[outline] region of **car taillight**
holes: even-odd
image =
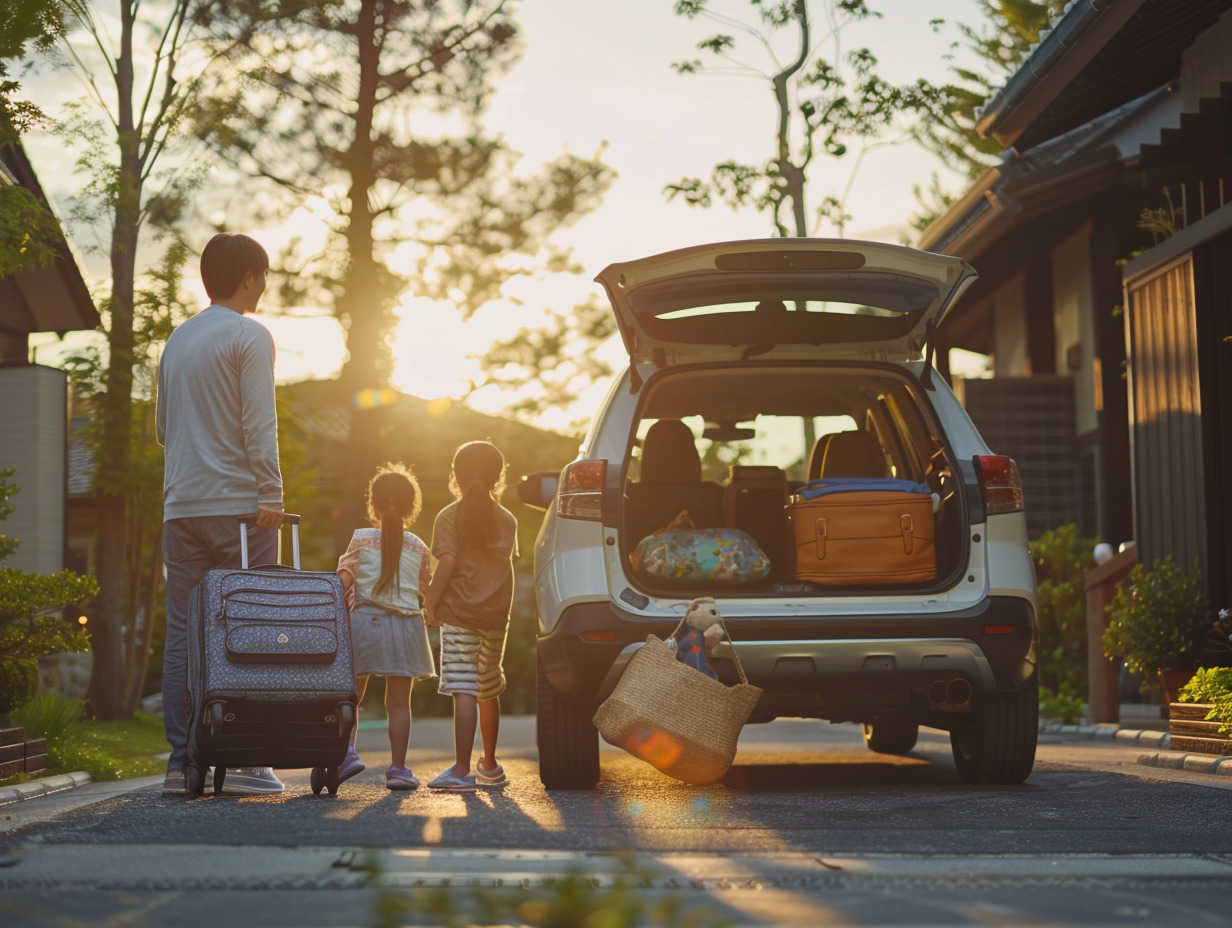
[[[991,515],[1024,511],[1023,494],[1018,469],[1014,461],[1007,456],[993,455],[978,455],[975,459],[983,487],[984,503],[986,514]]]
[[[557,494],[557,514],[563,518],[592,521],[602,520],[603,492],[606,474],[606,460],[587,460],[575,462],[567,466],[563,472],[561,485]]]

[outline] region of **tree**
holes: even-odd
[[[124,479],[116,488],[124,501],[126,516],[123,531],[123,588],[126,592],[121,654],[116,671],[122,696],[118,715],[130,716],[144,695],[152,643],[160,638],[155,620],[163,618],[161,537],[162,528],[163,452],[156,439],[154,394],[160,348],[178,322],[190,314],[182,289],[183,271],[189,255],[188,245],[176,236],[171,236],[157,266],[144,272],[134,290],[133,397],[130,406],[130,443]],[[73,384],[75,397],[94,407],[105,400],[109,368],[99,346],[90,346],[67,358],[65,364]],[[96,449],[101,445],[104,423],[96,416],[80,435]]]
[[[958,25],[967,47],[986,67],[985,72],[955,65],[951,70],[957,80],[941,87],[942,103],[930,110],[916,126],[916,137],[924,147],[973,180],[995,163],[1002,147],[996,140],[982,137],[975,131],[977,114],[1008,76],[1014,72],[1052,20],[1062,12],[1068,0],[976,0],[985,21],[982,28]],[[955,198],[941,189],[935,175],[929,191],[915,191],[923,209],[909,221],[920,232],[948,207]]]
[[[297,204],[312,196],[328,204],[334,216],[325,248],[306,254],[297,249],[288,257],[295,263],[280,294],[286,303],[327,305],[345,328],[347,356],[340,378],[344,392],[355,398],[338,546],[363,519],[362,489],[378,459],[379,434],[386,416],[380,408],[364,409],[364,397],[381,397],[392,367],[388,341],[397,301],[413,278],[415,295],[454,302],[465,315],[499,295],[504,282],[539,265],[558,271],[569,269],[567,250],[551,246],[552,233],[596,206],[611,178],[599,160],[563,155],[532,177],[515,173],[516,155],[499,139],[486,136],[480,122],[495,79],[517,59],[517,29],[503,2],[466,0],[317,0],[291,27],[249,35],[229,55],[234,70],[214,88],[215,97],[196,112],[199,135],[225,152],[246,174],[269,181]]]
[[[941,98],[925,80],[897,87],[877,75],[878,60],[867,47],[842,53],[842,33],[850,24],[880,16],[863,0],[821,0],[822,16],[812,14],[809,0],[749,1],[758,13],[756,26],[710,10],[710,0],[676,0],[675,13],[689,19],[707,18],[725,30],[700,41],[697,46],[714,65],[693,58],[673,65],[679,74],[735,72],[770,82],[776,113],[774,156],[759,166],[728,160],[714,166],[710,179],[686,178],[665,188],[669,200],[680,196],[688,205],[710,207],[716,200],[735,208],[749,205],[770,214],[776,235],[807,236],[827,221],[841,237],[849,220],[845,204],[863,154],[875,145],[907,139],[905,129],[896,139],[885,139],[902,117],[927,113]],[[810,216],[805,190],[818,155],[838,160],[848,154],[852,142],[861,143],[856,162],[842,191],[824,197],[815,215]],[[736,56],[749,44],[762,47],[774,64],[770,73]],[[776,58],[774,38],[785,30],[796,38],[794,57],[784,65]],[[828,30],[818,37],[814,26],[821,19]],[[821,54],[823,44],[830,48],[829,56]]]
[[[84,651],[89,649],[88,639],[80,629],[67,623],[58,612],[62,607],[84,601],[96,593],[98,588],[93,578],[65,570],[49,575],[34,574],[7,567],[0,567],[0,716],[5,716],[37,693],[37,657],[61,651]],[[9,481],[14,473],[13,469],[0,469],[0,522],[14,511],[8,499],[20,489]],[[0,533],[0,563],[12,554],[20,542]]]
[[[34,102],[16,97],[21,85],[9,75],[9,62],[24,59],[27,44],[44,51],[52,47],[64,31],[63,12],[56,0],[24,0],[20,3],[6,3],[0,7],[0,147],[17,143],[21,134],[34,126],[45,123],[47,117]],[[62,233],[58,221],[43,202],[31,191],[19,186],[0,184],[0,277],[48,265],[54,260]]]
[[[594,354],[595,349],[616,333],[617,325],[610,307],[592,300],[577,306],[569,313],[547,312],[550,322],[536,327],[524,327],[509,339],[494,343],[479,361],[488,376],[484,384],[516,393],[520,397],[507,410],[518,418],[533,418],[551,409],[564,410],[576,401],[582,391],[601,378],[612,375],[612,366]],[[575,431],[583,431],[585,422],[571,423]]]
[[[96,570],[100,586],[99,608],[91,630],[95,660],[89,696],[100,719],[130,715],[124,630],[137,606],[126,581],[131,578],[127,541],[131,516],[129,487],[136,474],[132,452],[134,376],[141,319],[135,291],[142,231],[156,225],[166,228],[179,219],[193,176],[182,164],[168,165],[167,155],[177,139],[182,113],[196,95],[210,62],[192,44],[218,3],[213,0],[176,0],[144,5],[138,0],[119,1],[117,21],[102,21],[90,0],[62,0],[67,30],[60,46],[83,83],[93,108],[78,106],[62,130],[83,147],[79,167],[87,173],[87,183],[73,210],[74,218],[97,228],[110,262],[110,291],[104,303],[106,343],[105,372],[95,407],[99,425],[94,482],[97,504]]]

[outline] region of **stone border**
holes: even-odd
[[[79,771],[66,774],[58,775],[0,788],[0,806],[90,784],[92,779],[89,773]]]
[[[1158,752],[1139,756],[1137,763],[1145,766],[1230,777],[1232,777],[1232,756],[1224,756],[1175,752]]]

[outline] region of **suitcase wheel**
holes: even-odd
[[[213,772],[213,788],[215,794],[221,794],[225,779],[226,770],[225,766],[215,765]]]
[[[330,796],[336,795],[340,784],[339,767],[330,767],[325,769],[325,784]]]
[[[310,779],[311,788],[314,795],[320,794],[325,785],[325,769],[320,767],[314,767],[311,772]]]
[[[204,771],[195,765],[191,764],[186,767],[186,773],[188,793],[191,798],[196,798],[202,796],[204,789]]]

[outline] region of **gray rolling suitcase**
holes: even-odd
[[[221,568],[208,571],[192,593],[189,618],[187,695],[189,726],[188,791],[193,796],[202,795],[206,770],[212,765],[214,792],[221,792],[227,767],[313,768],[311,780],[314,795],[324,788],[333,796],[338,789],[338,767],[344,759],[357,713],[349,619],[342,586],[337,573],[299,570],[299,515],[286,514],[283,522],[292,526],[294,568],[277,565],[249,567],[244,520],[240,520],[242,569]]]

